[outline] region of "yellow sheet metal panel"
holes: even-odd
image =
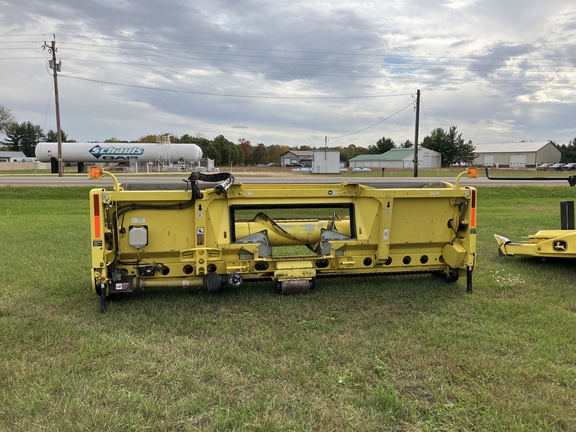
[[[311,260],[289,260],[285,261],[281,261],[277,262],[274,274],[275,279],[281,281],[294,279],[296,280],[313,278],[316,274],[315,268]]]

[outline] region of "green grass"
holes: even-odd
[[[493,232],[518,240],[539,229],[559,228],[559,201],[574,197],[570,187],[480,187],[478,188],[478,265],[474,275],[474,294],[466,295],[464,281],[452,285],[428,276],[363,277],[319,280],[317,290],[308,295],[277,296],[269,283],[254,283],[213,295],[195,290],[159,290],[131,295],[110,303],[108,315],[99,314],[99,300],[90,290],[88,188],[0,188],[0,430],[272,431],[469,431],[572,431],[576,420],[576,266],[568,262],[499,257]]]

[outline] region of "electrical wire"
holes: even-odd
[[[365,53],[351,52],[291,50],[268,48],[239,47],[111,38],[94,37],[81,35],[60,34],[60,54],[73,51],[88,54],[100,53],[109,56],[110,49],[119,50],[118,55],[134,57],[143,56],[153,61],[147,63],[135,62],[68,58],[75,61],[120,64],[177,69],[187,68],[184,66],[167,66],[165,62],[155,62],[152,58],[186,61],[267,65],[276,70],[258,70],[238,69],[234,72],[311,76],[324,76],[359,79],[385,77],[397,80],[418,79],[429,83],[442,82],[541,82],[545,77],[533,74],[545,74],[551,71],[562,72],[565,80],[572,80],[571,75],[575,73],[570,58],[549,58],[529,56],[501,57],[412,55],[391,53]],[[430,74],[465,72],[470,74],[491,73],[489,76],[445,77],[440,80]],[[331,70],[348,68],[354,71],[377,71],[373,74],[363,74],[351,73],[335,74],[321,73],[325,67]],[[22,37],[38,36],[45,39],[47,35],[0,35],[4,37],[20,37],[17,41],[0,40],[1,44],[18,43],[37,43],[37,41],[23,40]],[[79,41],[79,39],[93,41],[123,42],[123,46],[90,44]],[[225,71],[218,67],[208,67],[200,65],[187,69]],[[316,68],[315,71],[285,71],[286,66],[297,68]],[[161,48],[163,47],[195,47],[196,51]],[[0,47],[0,51],[9,50],[38,49],[26,48]],[[198,48],[209,50],[225,50],[225,52],[199,52]],[[0,58],[0,60],[33,59],[23,57]],[[299,54],[306,58],[273,54]],[[345,56],[346,58],[329,59],[329,56]],[[523,74],[523,76],[515,76],[510,74]]]
[[[279,52],[303,54],[328,55],[342,55],[372,57],[383,58],[387,57],[400,58],[438,59],[472,60],[476,61],[495,60],[510,61],[510,57],[460,56],[454,56],[444,55],[440,56],[430,55],[420,55],[396,53],[376,53],[372,54],[353,52],[325,51],[317,51],[295,50],[271,48],[260,48],[236,46],[226,46],[172,42],[165,42],[149,40],[136,40],[119,38],[97,37],[74,34],[58,34],[59,37],[83,38],[85,39],[113,41],[140,44],[197,47],[215,49],[229,49],[251,51]],[[572,62],[571,58],[553,57],[555,58],[531,57],[535,60],[556,62],[561,61]],[[154,49],[157,51],[164,51],[161,49]],[[525,61],[520,59],[517,61]]]
[[[46,107],[46,111],[45,113],[43,129],[45,129],[49,110],[50,103],[51,103],[54,84],[53,80],[49,81],[51,82],[50,90]]]
[[[328,137],[328,140],[333,140],[346,137],[357,134],[376,126],[386,121],[395,116],[406,109],[411,106],[414,106],[414,102],[411,102],[411,103],[407,105],[393,114],[376,123],[359,130],[351,133],[334,137]]]
[[[183,90],[146,86],[131,84],[114,82],[60,74],[59,77],[67,78],[91,82],[125,87],[168,92],[182,93],[212,96],[238,98],[265,99],[296,100],[322,100],[345,99],[361,99],[380,98],[412,95],[410,93],[400,94],[370,95],[340,96],[311,96],[307,97],[303,96],[276,96],[254,95],[226,94],[188,90]]]
[[[394,71],[399,70],[407,72],[430,73],[451,71],[452,72],[494,72],[500,65],[493,65],[471,66],[463,68],[450,67],[449,69],[441,66],[459,66],[451,64],[435,64],[431,66],[426,65],[408,64],[411,68],[408,68],[399,63],[391,63],[384,69],[380,61],[379,66],[358,66],[354,64],[349,65],[343,64],[318,64],[296,63],[280,63],[246,60],[238,60],[218,59],[217,61],[246,64],[265,64],[273,66],[284,66],[288,65],[292,66],[342,68],[349,68],[381,71],[394,73]],[[66,60],[102,64],[127,65],[134,66],[157,67],[169,69],[181,69],[210,70],[223,71],[223,68],[209,67],[173,65],[136,62],[124,61],[97,60],[58,56],[63,60]],[[527,72],[541,72],[551,70],[557,71],[564,70],[571,73],[576,72],[572,66],[547,66],[525,65],[523,69]],[[265,74],[278,74],[301,75],[354,77],[381,77],[383,74],[375,75],[364,75],[356,74],[350,75],[328,74],[294,72],[284,72],[266,71]],[[261,71],[241,69],[231,70],[237,72],[242,72],[263,73]],[[166,58],[160,55],[130,54],[134,56],[157,57]],[[190,60],[196,61],[201,60],[215,60],[196,57]],[[177,58],[171,57],[172,60],[186,60],[186,58]]]
[[[239,60],[229,59],[222,59],[221,57],[260,59],[272,60],[302,60],[318,62],[330,62],[325,66],[338,67],[346,67],[351,66],[363,68],[374,68],[381,69],[383,64],[394,67],[410,66],[414,68],[426,67],[429,63],[422,62],[416,63],[412,60],[414,56],[394,56],[394,61],[386,60],[387,55],[378,55],[378,60],[348,60],[344,59],[330,60],[323,58],[309,58],[266,55],[238,54],[227,52],[204,52],[160,49],[156,48],[132,47],[105,45],[99,45],[98,48],[108,48],[107,50],[99,49],[89,49],[69,48],[68,51],[76,51],[109,54],[109,49],[135,51],[139,53],[127,52],[130,56],[166,57],[158,54],[207,55],[217,57],[217,59],[200,57],[193,57],[194,60],[204,59],[209,60],[229,61],[234,62]],[[437,61],[433,62],[434,67],[447,66],[463,66],[472,61],[483,62],[487,60],[492,61],[505,59],[488,58],[454,58],[457,62],[453,61],[445,62],[448,58],[438,56]],[[557,64],[561,59],[542,59],[537,61],[555,61],[554,65],[546,66],[547,69],[568,68],[572,69],[574,65],[568,64],[563,66]],[[484,64],[468,66],[475,68],[481,67],[480,71],[488,71],[492,68],[501,68],[504,64]],[[60,41],[59,46],[83,46],[94,48],[94,45],[65,42]],[[534,68],[543,66],[523,64],[523,68]],[[315,66],[310,64],[289,63],[290,65]],[[334,55],[350,55],[350,53],[326,53]],[[371,54],[354,54],[358,56],[362,55],[368,57],[375,56]],[[252,60],[243,60],[242,62],[259,63]],[[376,66],[357,66],[360,64],[372,64]],[[292,51],[296,53],[308,54],[308,52]],[[153,54],[140,53],[144,51],[154,52]],[[398,61],[399,58],[406,58],[408,61]],[[510,59],[506,59],[508,66],[515,66],[509,63]],[[277,64],[270,61],[262,63]],[[187,57],[175,57],[182,60]],[[277,50],[267,50],[267,52],[274,52]],[[126,54],[125,51],[119,54]],[[352,63],[348,65],[342,63]]]

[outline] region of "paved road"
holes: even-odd
[[[351,183],[361,183],[369,186],[381,188],[408,187],[419,187],[425,184],[440,182],[454,183],[456,177],[421,177],[417,178],[409,177],[367,177],[353,176],[341,177],[316,175],[280,176],[247,176],[237,175],[234,183],[257,184],[308,183],[318,183],[325,184],[346,182]],[[0,186],[78,186],[113,187],[113,180],[108,177],[98,180],[90,179],[87,175],[71,174],[65,174],[62,178],[55,175],[13,175],[0,173]],[[186,189],[185,179],[188,175],[176,176],[165,176],[152,174],[144,175],[118,174],[117,177],[120,183],[127,189]],[[569,186],[568,181],[564,179],[542,180],[516,180],[512,179],[500,180],[492,180],[482,177],[471,179],[464,177],[460,181],[460,185],[477,186],[541,185],[554,186]]]

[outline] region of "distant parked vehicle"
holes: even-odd
[[[566,164],[564,163],[556,163],[549,167],[549,170],[554,171],[563,171],[564,168]]]
[[[576,163],[567,163],[564,168],[564,170],[570,170],[568,171],[576,170]]]
[[[353,168],[352,171],[353,173],[362,172],[371,172],[371,170],[370,168],[362,167],[355,167],[357,168]]]
[[[542,164],[537,166],[536,169],[536,170],[541,171],[545,171],[549,170],[549,169],[552,164],[548,163],[542,163]]]
[[[294,168],[290,171],[295,172],[311,172],[311,168],[304,167],[300,167],[298,168]]]

